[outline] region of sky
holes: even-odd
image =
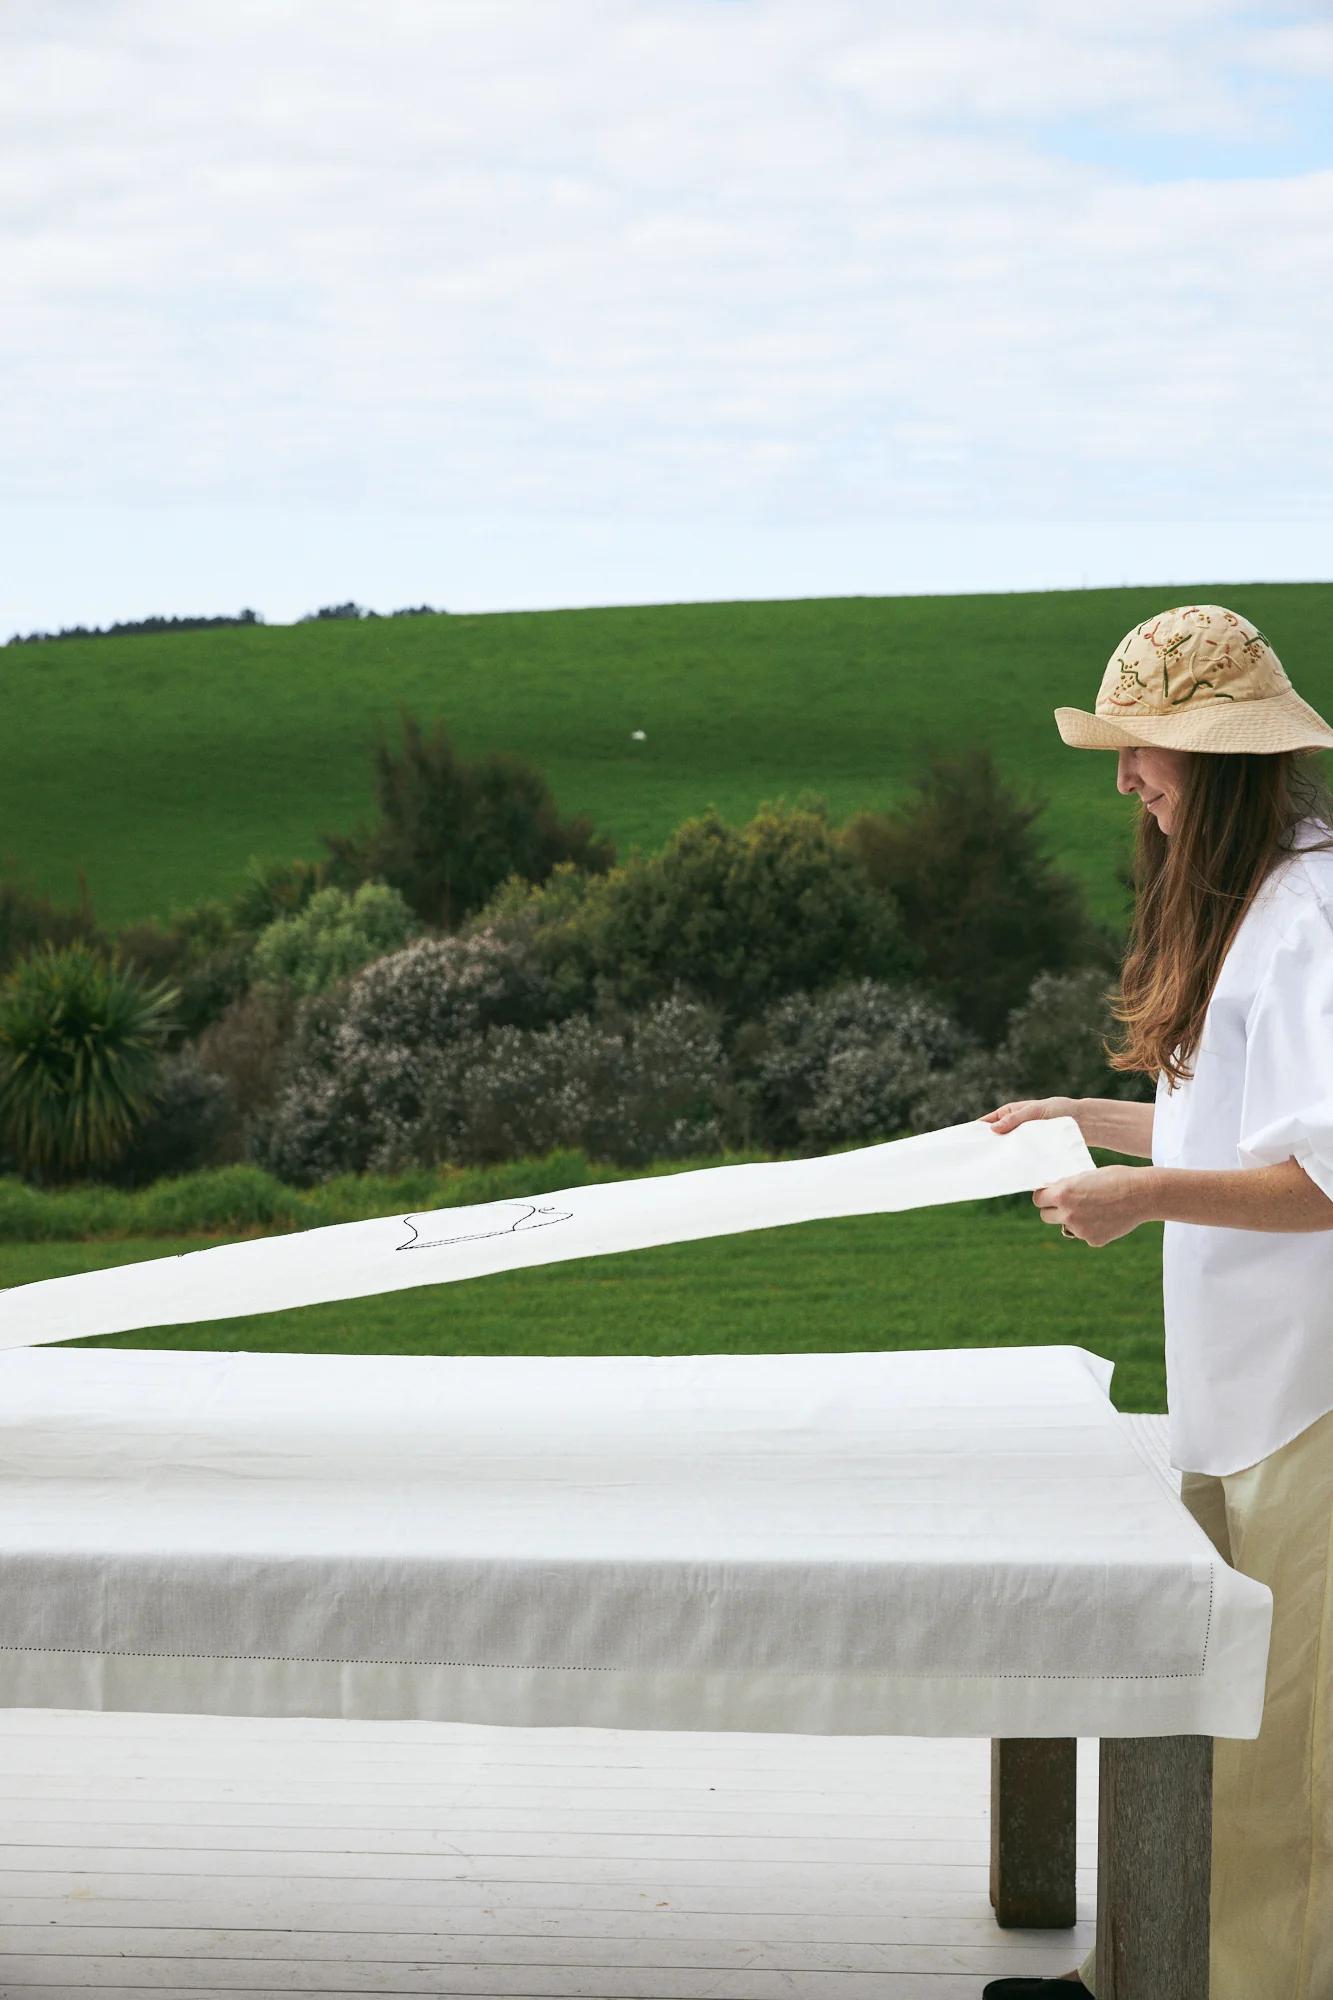
[[[1333,565],[1333,5],[1243,8],[1220,0],[940,0],[467,0],[4,0],[0,34],[0,633],[249,606],[278,623],[333,601],[478,611],[617,603],[1330,577]]]

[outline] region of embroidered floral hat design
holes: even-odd
[[[1272,646],[1253,623],[1218,605],[1190,605],[1170,608],[1130,630],[1109,659],[1093,712],[1063,706],[1053,711],[1063,741],[1073,747],[1113,749],[1138,744],[1163,745],[1198,751],[1258,753],[1333,747],[1333,729],[1295,691]]]

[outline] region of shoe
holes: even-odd
[[[1008,1977],[989,1982],[983,1989],[982,2000],[1062,2000],[1062,1996],[1088,1995],[1089,1991],[1080,1979],[1045,1978],[1034,1976],[1013,1978]]]

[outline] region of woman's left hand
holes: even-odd
[[[1097,1248],[1124,1235],[1151,1218],[1152,1169],[1112,1165],[1066,1178],[1035,1190],[1032,1197],[1045,1223],[1061,1225],[1072,1235]]]

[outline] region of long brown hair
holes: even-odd
[[[1134,867],[1135,909],[1114,1015],[1126,1028],[1120,1047],[1106,1046],[1114,1070],[1168,1074],[1171,1088],[1193,1074],[1187,1066],[1197,1050],[1207,1008],[1221,965],[1239,924],[1272,867],[1291,850],[1297,824],[1311,816],[1333,829],[1333,800],[1311,753],[1192,753],[1175,811],[1175,832],[1165,836],[1151,812],[1140,811]],[[1320,847],[1333,846],[1332,839],[1310,843]]]

